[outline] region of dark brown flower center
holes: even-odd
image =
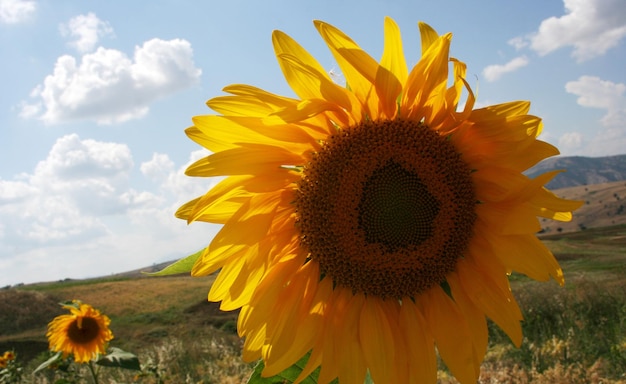
[[[311,259],[319,263],[322,273],[332,279],[336,285],[347,287],[354,291],[386,298],[412,297],[435,285],[443,282],[447,274],[455,269],[457,259],[464,254],[472,235],[476,202],[470,170],[448,138],[441,136],[421,123],[404,120],[365,122],[330,136],[322,148],[304,168],[304,175],[297,188],[296,210],[302,245],[308,249]]]
[[[70,324],[68,331],[68,337],[72,343],[77,344],[88,344],[92,342],[97,338],[100,331],[100,326],[98,322],[94,318],[88,317],[83,317],[80,326],[79,325],[78,318]]]

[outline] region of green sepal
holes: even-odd
[[[99,358],[95,363],[102,366],[113,367],[117,367],[126,369],[137,370],[141,370],[139,360],[137,356],[129,352],[124,351],[118,348],[110,347],[109,350],[110,352],[106,355]]]
[[[193,266],[198,258],[201,256],[205,249],[202,250],[178,260],[159,271],[155,272],[141,272],[150,276],[164,276],[191,272]]]
[[[52,365],[57,363],[63,361],[62,354],[62,352],[57,352],[57,353],[53,355],[46,361],[37,367],[32,373],[33,375],[47,368]]]
[[[82,301],[78,300],[70,300],[63,302],[59,303],[59,305],[66,309],[73,308],[78,310],[79,308],[80,310],[80,306],[82,303]]]

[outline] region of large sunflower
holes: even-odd
[[[190,138],[214,153],[187,168],[188,176],[227,176],[206,194],[183,205],[176,214],[182,219],[225,224],[193,266],[192,275],[201,276],[221,270],[209,292],[210,301],[221,301],[222,310],[241,308],[237,329],[244,339],[244,360],[264,359],[264,375],[275,375],[311,352],[301,379],[321,365],[320,382],[363,383],[367,370],[376,384],[436,382],[436,349],[451,371],[463,383],[475,383],[487,345],[487,316],[501,327],[517,346],[522,342],[521,313],[509,287],[507,275],[514,270],[538,280],[555,279],[563,285],[563,274],[552,254],[534,235],[541,229],[536,216],[568,221],[579,203],[560,199],[543,187],[557,172],[530,179],[521,173],[544,158],[558,154],[557,148],[536,139],[543,127],[540,118],[528,114],[529,102],[518,101],[473,110],[474,96],[465,79],[466,64],[449,56],[451,34],[440,35],[421,22],[422,59],[408,71],[397,24],[386,18],[383,58],[378,63],[336,27],[318,21],[314,23],[339,65],[347,85],[337,84],[308,52],[283,32],[273,32],[273,43],[278,62],[297,98],[282,97],[248,85],[230,85],[224,89],[230,96],[217,97],[206,102],[218,115],[196,116],[186,132]],[[466,101],[460,108],[462,93]]]
[[[49,347],[51,351],[63,352],[63,359],[69,355],[73,355],[75,361],[79,363],[86,363],[95,358],[99,354],[105,354],[108,342],[114,337],[109,327],[110,319],[89,305],[75,301],[61,306],[66,309],[70,310],[70,314],[58,316],[51,321],[48,326],[48,331],[46,335],[49,341]]]

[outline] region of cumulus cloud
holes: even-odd
[[[519,36],[509,40],[507,43],[512,46],[517,50],[521,50],[529,45],[529,42],[524,38]]]
[[[579,61],[584,61],[604,54],[610,49],[616,46],[626,34],[626,7],[623,0],[564,0],[565,15],[558,17],[551,17],[542,21],[537,31],[528,37],[530,42],[530,47],[542,56],[562,47],[570,46],[574,48],[572,56]]]
[[[483,69],[483,75],[487,81],[492,82],[497,80],[506,73],[512,72],[529,64],[529,60],[525,56],[521,56],[517,57],[502,65],[489,65]]]
[[[37,7],[35,1],[29,0],[0,0],[0,22],[8,24],[16,24],[26,20],[36,11]]]
[[[568,82],[565,87],[567,92],[578,96],[577,103],[581,106],[606,110],[606,112],[600,120],[604,130],[598,130],[594,138],[591,139],[590,146],[590,151],[592,155],[603,155],[624,153],[624,148],[626,148],[626,84],[622,83],[616,83],[593,76],[581,76],[578,80]]]
[[[125,207],[125,202],[120,199],[121,191],[127,189],[129,174],[133,164],[129,148],[122,144],[82,140],[74,134],[59,138],[50,151],[46,159],[38,163],[33,173],[20,175],[14,180],[0,180],[0,210],[2,218],[11,222],[12,239],[24,246],[53,241],[68,241],[88,238],[106,233],[106,228],[103,223],[96,219],[95,215],[122,211]]]
[[[68,23],[59,25],[62,36],[68,36],[74,39],[68,43],[79,52],[84,53],[92,51],[98,43],[100,38],[109,35],[113,35],[113,30],[109,23],[101,20],[93,13],[91,12],[85,15],[79,15],[69,20]]]
[[[558,143],[561,152],[565,154],[569,152],[572,152],[581,147],[583,142],[583,135],[578,132],[567,132],[560,137]]]
[[[84,139],[73,133],[59,138],[50,150],[46,158],[38,163],[32,172],[17,175],[9,180],[0,179],[0,266],[3,272],[0,276],[0,285],[104,275],[148,266],[154,263],[179,258],[206,246],[219,227],[208,225],[187,226],[184,222],[174,217],[175,210],[181,204],[205,192],[214,182],[184,176],[184,171],[190,163],[205,155],[206,151],[193,152],[186,164],[178,166],[165,154],[155,154],[152,159],[141,163],[139,176],[154,181],[154,187],[138,189],[132,185],[137,181],[136,167],[129,147],[125,144]]]
[[[95,52],[86,54],[78,60],[72,56],[65,55],[58,58],[52,73],[30,93],[34,102],[22,102],[20,115],[25,118],[39,118],[49,125],[80,120],[92,120],[100,124],[111,124],[139,118],[148,113],[150,103],[198,83],[202,71],[194,66],[192,49],[188,40],[176,39],[167,41],[155,38],[135,48],[134,56],[130,58],[121,51],[99,47]]]
[[[603,80],[598,77],[592,76],[582,76],[577,80],[566,83],[565,87],[567,92],[578,96],[577,103],[582,106],[602,109],[607,110],[601,121],[606,126],[622,126],[626,127],[626,84],[622,83],[614,83],[610,81]]]

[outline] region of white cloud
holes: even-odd
[[[622,83],[614,83],[610,81],[606,81],[594,76],[581,76],[578,80],[568,82],[565,87],[567,92],[578,96],[577,103],[582,106],[603,109],[607,111],[601,120],[604,126],[624,126],[626,129],[626,84]]]
[[[185,170],[189,165],[210,154],[206,149],[199,149],[191,153],[188,163],[178,169],[174,169],[174,165],[167,155],[155,153],[150,161],[141,164],[140,169],[143,174],[150,179],[160,184],[163,191],[173,196],[188,196],[189,194],[196,196],[206,193],[206,184],[199,183],[197,178],[192,178],[185,175]],[[214,184],[223,178],[212,178],[212,183]],[[178,201],[181,203],[185,201]]]
[[[93,53],[85,54],[78,62],[73,56],[65,55],[58,58],[53,73],[32,91],[31,95],[36,101],[31,103],[23,102],[20,116],[25,117],[36,117],[48,124],[56,124],[80,120],[92,120],[100,124],[111,124],[139,118],[148,113],[150,103],[198,83],[202,71],[194,66],[191,44],[185,40],[177,39],[166,41],[159,39],[152,39],[137,47],[132,58],[117,50],[100,47]]]
[[[564,0],[565,15],[558,17],[552,17],[542,21],[537,32],[529,36],[531,48],[541,55],[545,55],[557,49],[567,46],[573,46],[574,50],[572,54],[578,61],[584,61],[604,54],[611,48],[616,46],[626,34],[626,6],[623,0]]]
[[[109,35],[113,35],[113,30],[109,23],[101,20],[93,13],[91,12],[85,15],[79,15],[73,18],[66,24],[61,24],[60,29],[62,35],[71,37],[76,39],[67,43],[81,53],[91,52],[96,46],[100,38]]]
[[[507,43],[512,46],[517,50],[521,50],[521,49],[526,47],[530,44],[529,43],[526,38],[520,37],[517,37],[510,39]]]
[[[506,73],[512,72],[527,65],[529,61],[526,56],[521,56],[513,59],[503,65],[489,65],[483,69],[483,75],[487,81],[491,82],[495,81],[499,78]]]
[[[624,148],[626,148],[626,84],[622,83],[615,83],[592,76],[581,76],[578,80],[568,82],[565,87],[567,92],[578,96],[577,101],[580,106],[602,109],[607,111],[600,121],[604,128],[603,130],[597,130],[595,137],[591,140],[589,151],[591,155],[604,155],[624,153]]]
[[[141,172],[147,177],[153,181],[160,182],[167,179],[167,176],[173,171],[174,167],[174,163],[170,159],[168,155],[164,154],[154,153],[152,158],[150,161],[142,163],[140,167]]]
[[[181,204],[205,192],[215,182],[184,176],[184,171],[190,163],[202,156],[206,156],[206,151],[193,152],[187,164],[178,167],[166,154],[155,154],[152,159],[141,164],[141,173],[157,183],[152,189],[138,190],[130,184],[138,178],[131,178],[135,167],[130,149],[125,144],[83,139],[72,133],[58,139],[45,159],[34,168],[33,172],[17,175],[11,180],[0,180],[0,270],[0,285],[105,275],[148,266],[152,264],[185,256],[207,245],[219,226],[199,224],[188,227],[184,221],[175,218],[174,213]],[[166,166],[158,171],[157,166]]]
[[[582,146],[583,140],[583,135],[578,132],[568,132],[559,137],[558,145],[562,153],[566,154],[566,153],[574,151],[578,149]]]
[[[29,0],[0,0],[0,22],[8,24],[14,24],[22,22],[26,20],[36,11],[37,7],[35,1]]]

